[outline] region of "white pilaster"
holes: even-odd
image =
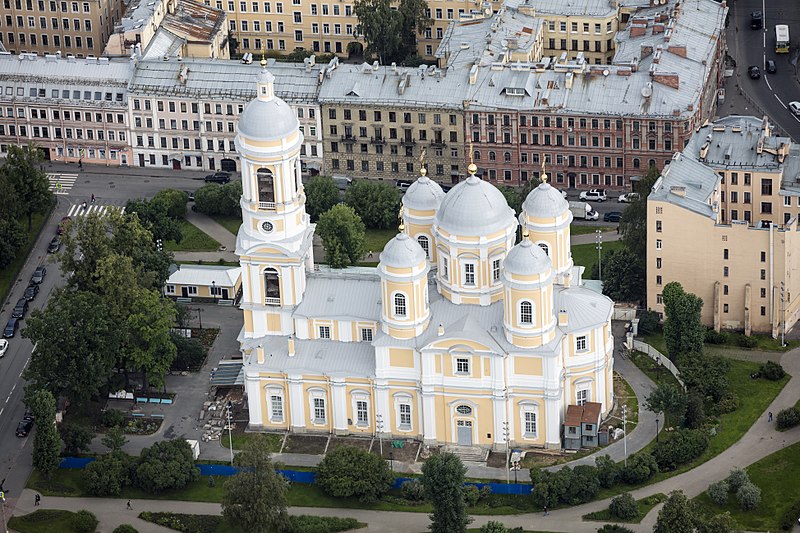
[[[264,425],[262,410],[262,396],[265,392],[261,386],[261,382],[257,377],[253,378],[246,376],[246,391],[248,399],[249,424],[256,427]]]
[[[562,399],[558,397],[547,397],[544,404],[546,425],[546,440],[545,444],[546,448],[561,448],[560,432],[562,420],[561,414],[562,412]]]
[[[376,423],[376,432],[378,431],[377,426],[378,415],[380,415],[383,425],[382,429],[383,433],[393,433],[396,428],[391,425],[394,418],[392,411],[393,407],[390,402],[389,395],[389,390],[388,383],[384,380],[376,380],[374,388],[376,405],[375,419]]]
[[[288,379],[290,406],[291,426],[293,429],[306,427],[305,420],[305,400],[303,392],[303,381],[301,375],[290,375]]]
[[[423,387],[421,394],[424,425],[422,429],[423,438],[425,443],[431,443],[436,441],[437,437],[437,431],[435,406],[436,396],[432,387]]]
[[[505,433],[504,422],[508,422],[509,438],[513,440],[513,436],[511,414],[506,412],[506,407],[505,392],[502,390],[494,390],[492,399],[493,417],[493,440],[495,445],[500,446],[505,446]]]
[[[346,385],[344,378],[331,378],[331,403],[333,426],[334,431],[347,431],[347,408]]]

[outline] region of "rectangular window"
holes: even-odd
[[[403,404],[399,404],[399,411],[400,427],[404,429],[410,429],[411,425],[411,404],[401,403]]]
[[[373,330],[370,328],[365,328],[361,329],[361,337],[362,341],[369,342],[373,341]]]
[[[475,263],[464,263],[464,285],[475,286]]]
[[[330,339],[330,326],[319,326],[319,338],[322,339]]]
[[[273,395],[270,397],[271,407],[271,421],[283,421],[283,398],[277,395]]]
[[[524,414],[525,428],[525,432],[526,436],[535,436],[537,432],[536,419],[536,413],[527,411]]]
[[[469,363],[469,359],[465,358],[456,358],[456,374],[470,374]]]
[[[323,423],[326,421],[326,417],[325,402],[324,398],[313,398],[314,414],[314,423]]]
[[[576,403],[577,405],[582,406],[586,404],[588,400],[588,389],[581,389],[576,392]]]
[[[579,336],[576,340],[576,351],[580,352],[588,350],[587,349],[587,340],[586,336]]]
[[[497,283],[500,279],[500,266],[501,260],[499,259],[494,259],[492,262],[492,281]]]
[[[356,401],[357,424],[355,425],[364,426],[368,425],[368,419],[367,402],[362,400]]]
[[[442,257],[442,267],[441,271],[442,277],[445,281],[449,281],[449,259],[446,257]]]

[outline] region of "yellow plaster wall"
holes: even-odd
[[[542,359],[538,357],[518,356],[520,355],[514,357],[514,366],[516,374],[525,375],[530,375],[539,376],[543,375],[543,370]]]
[[[267,319],[267,330],[271,332],[279,332],[281,329],[281,324],[280,315],[277,313],[267,313],[266,317]]]
[[[414,364],[413,350],[409,349],[395,348],[389,348],[389,360],[390,366],[394,367],[413,368]]]

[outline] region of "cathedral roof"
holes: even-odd
[[[387,243],[380,255],[380,265],[398,268],[412,268],[421,264],[426,258],[425,252],[416,240],[412,239],[405,233],[400,233]]]
[[[547,272],[552,266],[552,262],[550,258],[541,247],[532,243],[529,238],[523,238],[523,240],[511,249],[503,262],[503,271],[512,275],[523,276],[538,275]]]
[[[569,204],[560,191],[553,187],[548,182],[543,182],[529,193],[522,206],[523,210],[528,217],[543,218],[557,218],[569,212]]]
[[[269,95],[265,98],[259,94],[256,98],[248,103],[241,114],[238,121],[238,132],[245,137],[250,139],[264,141],[283,139],[299,130],[299,122],[295,113],[286,102],[272,94],[272,87],[275,77],[264,67],[257,77],[258,86],[265,85],[270,87]]]
[[[481,236],[491,234],[515,225],[514,211],[509,207],[503,195],[497,187],[472,175],[468,179],[456,185],[444,196],[436,216],[436,222],[439,227],[452,235],[465,236]]]
[[[407,208],[425,211],[430,210],[436,210],[440,205],[445,194],[440,185],[426,176],[422,176],[413,183],[408,188],[402,199],[402,204]]]

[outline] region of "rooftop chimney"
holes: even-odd
[[[293,337],[294,336],[289,336],[287,343],[288,345],[288,353],[289,357],[294,357],[295,355],[295,341]]]
[[[562,309],[561,309],[558,314],[558,326],[561,327],[567,327],[568,325],[568,314],[566,310]]]
[[[265,360],[265,358],[264,349],[262,345],[258,345],[256,350],[257,352],[257,360],[258,364],[264,364]]]
[[[437,334],[438,336],[442,336],[446,333],[442,324],[439,324],[437,330]]]

